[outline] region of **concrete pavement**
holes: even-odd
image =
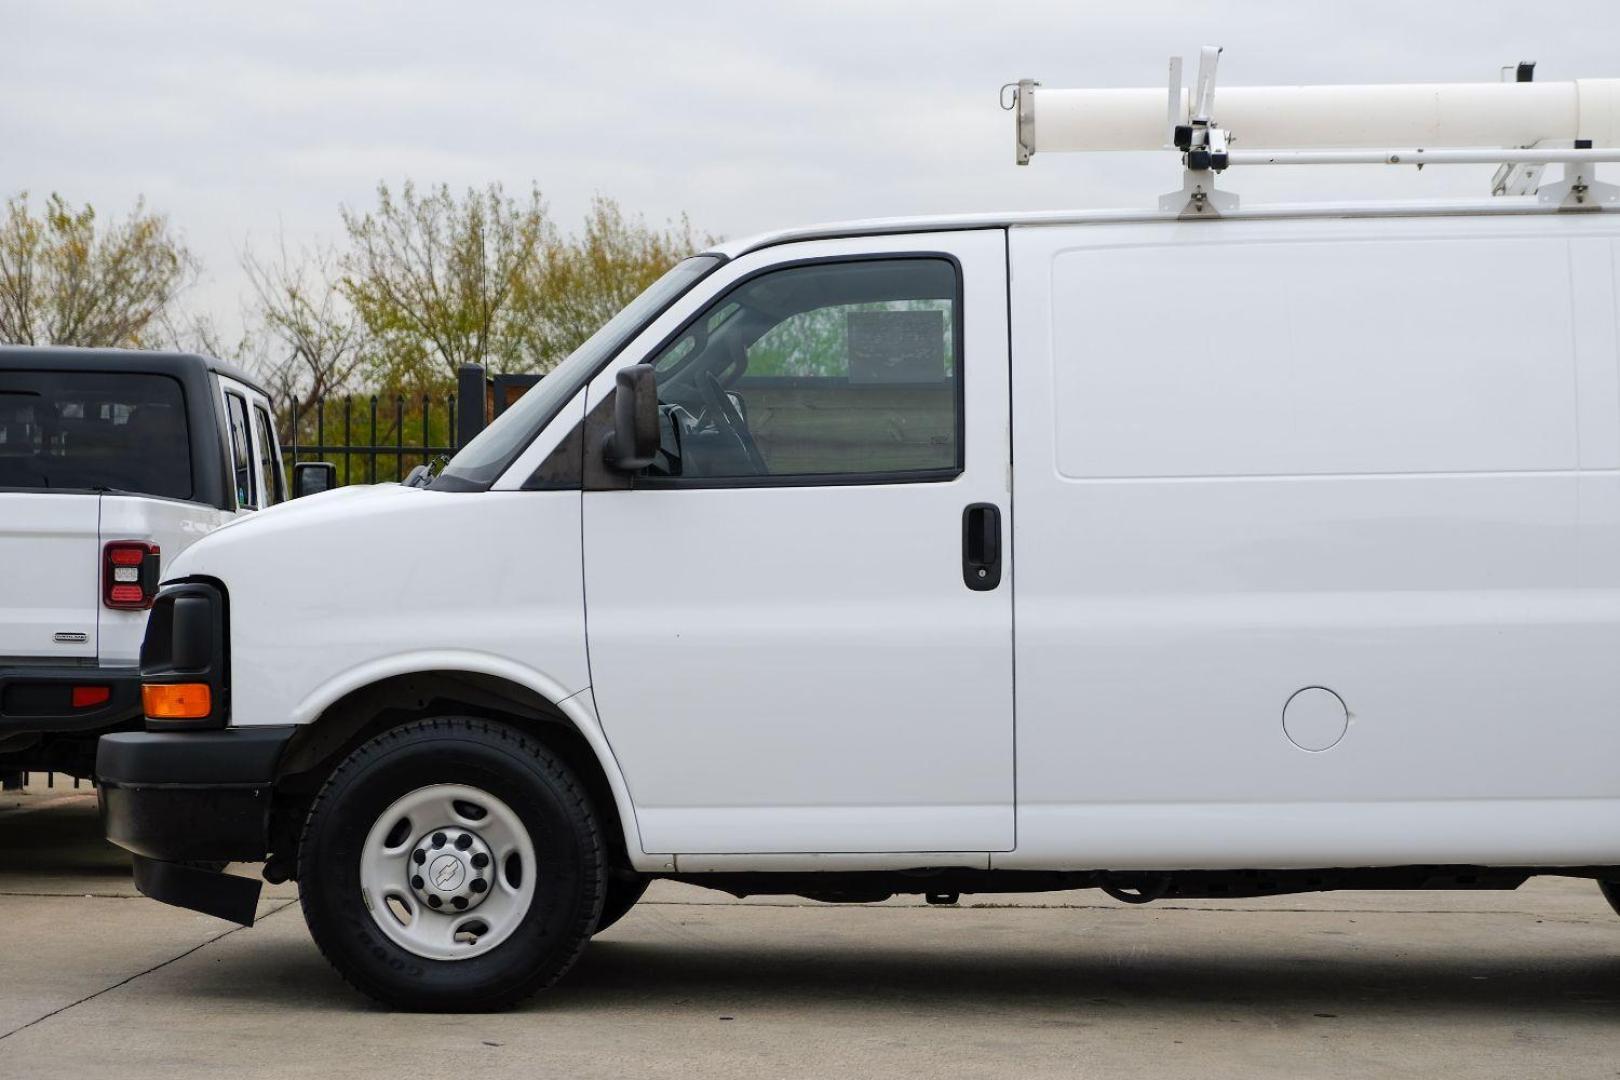
[[[929,909],[912,902],[843,908],[781,898],[738,903],[702,890],[665,885],[593,945],[562,987],[512,1013],[492,1016],[394,1016],[353,995],[326,966],[308,937],[290,886],[267,890],[258,927],[247,930],[135,897],[121,856],[98,839],[91,797],[0,795],[0,1078],[457,1076],[462,1077],[1113,1077],[1620,1076],[1620,922],[1590,882],[1548,878],[1511,893],[1367,893],[1127,907],[1088,892],[965,901],[958,909]]]

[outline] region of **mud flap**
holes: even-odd
[[[149,898],[247,926],[254,925],[262,881],[133,855],[134,882],[138,891]]]

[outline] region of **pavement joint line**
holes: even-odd
[[[42,899],[59,898],[63,899],[74,898],[115,899],[147,899],[143,895],[136,893],[121,893],[113,894],[90,892],[70,891],[66,892],[12,891],[0,890],[0,898],[12,897],[19,898],[38,898]]]
[[[72,1009],[129,984],[138,979],[184,959],[248,927],[237,926],[192,947],[177,955],[49,1012],[0,1035],[1,1041],[62,1014]],[[269,918],[298,902],[294,898],[267,912],[257,922]]]

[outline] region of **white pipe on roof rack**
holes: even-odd
[[[1586,139],[1596,148],[1620,148],[1620,78],[1557,82],[1221,87],[1215,99],[1215,121],[1231,134],[1234,150],[1289,149],[1512,147]],[[1167,88],[1099,89],[1053,89],[1025,86],[1030,101],[1020,103],[1033,114],[1033,140],[1029,148],[1033,152],[1162,149],[1168,144]]]

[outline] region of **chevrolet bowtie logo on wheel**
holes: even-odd
[[[451,891],[459,887],[465,872],[459,859],[452,856],[445,856],[436,862],[432,870],[432,880],[436,888],[446,891]]]

